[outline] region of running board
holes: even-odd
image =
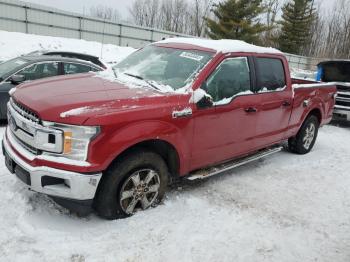
[[[187,177],[185,177],[189,180],[203,179],[222,173],[243,165],[262,158],[275,153],[279,152],[283,149],[282,145],[277,147],[271,148],[260,151],[253,155],[252,155],[242,158],[221,164],[221,165],[216,166],[205,169],[199,170],[192,173]]]

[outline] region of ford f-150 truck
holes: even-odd
[[[3,151],[8,169],[27,185],[31,190],[49,195],[58,203],[71,209],[81,211],[93,207],[100,216],[110,219],[125,217],[155,205],[163,198],[167,185],[178,178],[199,179],[211,176],[279,151],[282,144],[288,141],[290,151],[300,154],[308,153],[313,147],[318,133],[318,128],[331,120],[335,101],[336,87],[330,85],[301,83],[293,84],[286,58],[280,51],[270,48],[264,48],[233,40],[209,40],[185,38],[174,38],[151,44],[135,52],[115,66],[111,72],[93,73],[59,77],[23,84],[11,91],[11,99],[8,105],[8,126],[3,139]]]

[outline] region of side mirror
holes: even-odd
[[[202,97],[196,104],[199,109],[203,109],[212,107],[214,105],[212,97],[208,94],[206,93],[207,91],[207,83],[208,82],[204,81],[201,86],[199,90],[201,90],[202,91],[204,95]]]
[[[24,75],[15,75],[11,76],[9,80],[10,80],[10,81],[13,85],[17,85],[24,82],[26,79]]]

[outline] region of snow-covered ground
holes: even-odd
[[[72,39],[59,37],[41,36],[14,32],[0,31],[0,61],[4,61],[33,51],[42,50],[53,50],[70,51],[94,55],[101,58],[101,60],[107,64],[114,64],[134,51],[136,49],[129,47],[124,47],[108,44],[101,45],[101,43],[76,39]]]
[[[79,218],[53,203],[49,198],[26,190],[16,178],[7,171],[3,164],[3,157],[0,158],[0,261],[7,261],[202,261],[242,261],[246,262],[265,261],[288,262],[310,261],[350,262],[350,127],[325,126],[320,131],[318,140],[314,149],[310,154],[301,156],[283,152],[254,163],[239,168],[228,174],[210,178],[205,181],[180,185],[183,187],[169,191],[164,203],[159,207],[145,211],[127,219],[112,221],[103,220],[93,215],[86,218]],[[5,128],[0,128],[2,134]]]

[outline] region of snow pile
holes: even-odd
[[[213,40],[197,38],[169,38],[164,40],[157,42],[162,44],[173,43],[188,44],[200,46],[200,47],[212,49],[218,52],[226,53],[231,52],[245,52],[262,53],[266,53],[283,54],[282,52],[276,49],[257,46],[255,45],[249,44],[243,41],[237,40],[230,40],[226,39],[218,40]]]
[[[14,32],[0,31],[0,61],[3,61],[38,50],[63,51],[69,51],[90,54],[101,58],[102,61],[108,64],[113,64],[120,61],[131,53],[135,51],[135,49],[130,47],[122,47],[104,43],[103,48],[101,43],[76,39],[35,35]],[[101,46],[102,48],[102,58],[101,55]]]
[[[225,175],[218,176],[202,181],[182,184],[181,188],[168,192],[164,204],[126,219],[111,221],[102,220],[94,215],[84,218],[79,218],[53,203],[48,197],[25,190],[22,183],[6,170],[2,153],[0,156],[0,261],[58,261],[171,261],[234,261],[238,262],[255,261],[283,262],[310,261],[326,262],[330,261],[348,262],[350,255],[350,178],[349,174],[350,164],[348,160],[350,153],[350,129],[327,126],[321,129],[314,150],[308,155],[295,155],[288,152],[282,152],[238,168]],[[4,128],[0,128],[0,134],[4,133]]]
[[[316,78],[317,72],[309,70],[305,70],[291,67],[290,69],[291,73],[291,77],[297,79],[301,79],[313,81],[316,81]]]

